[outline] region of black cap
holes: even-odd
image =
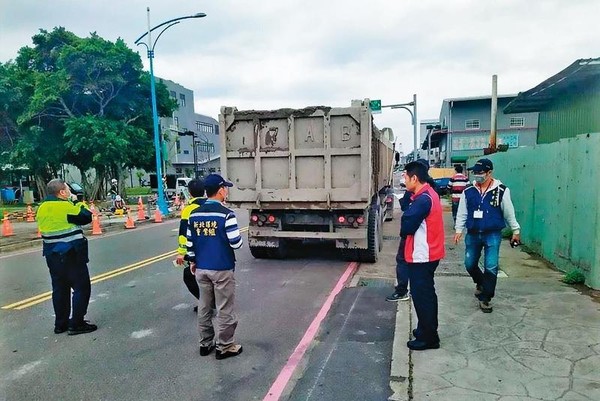
[[[467,170],[471,170],[475,173],[479,173],[486,172],[493,170],[493,165],[492,161],[486,158],[484,158],[477,161],[474,166],[468,168]]]

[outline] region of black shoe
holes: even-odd
[[[217,349],[216,352],[215,356],[217,360],[220,360],[228,358],[237,356],[242,353],[243,349],[241,345],[235,344],[231,346],[226,350],[222,351],[221,351]]]
[[[54,328],[54,333],[56,334],[60,334],[66,332],[67,330],[67,328],[57,327]]]
[[[480,309],[485,313],[491,313],[493,310],[493,308],[488,301],[480,301],[479,304]]]
[[[438,342],[435,342],[429,343],[422,341],[417,340],[407,341],[407,347],[412,350],[420,351],[421,350],[434,349],[438,349],[440,346],[439,340]]]
[[[386,297],[386,301],[392,302],[401,301],[406,301],[410,299],[408,293],[402,294],[395,292],[394,293]]]
[[[83,323],[75,327],[70,327],[68,330],[68,335],[75,335],[89,333],[94,331],[97,330],[97,325],[88,323],[88,321],[84,321]]]
[[[201,356],[206,356],[210,354],[213,350],[216,347],[213,345],[209,345],[211,346],[200,346],[200,351],[199,351]]]

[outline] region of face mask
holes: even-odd
[[[486,177],[486,175],[484,174],[480,175],[474,175],[474,181],[479,184],[483,183],[485,181]]]

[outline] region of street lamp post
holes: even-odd
[[[417,95],[413,93],[413,101],[408,103],[387,105],[382,105],[381,108],[401,109],[405,109],[410,113],[412,121],[413,129],[414,152],[413,157],[413,161],[416,161],[418,157],[418,148],[417,143],[418,145],[417,128]],[[406,106],[413,106],[413,110],[412,110]]]
[[[150,8],[147,6],[148,31],[139,37],[134,43],[137,45],[146,45],[149,62],[151,94],[153,121],[154,141],[156,162],[157,184],[158,197],[157,204],[160,211],[163,215],[168,215],[168,206],[166,202],[162,184],[162,177],[163,175],[160,152],[159,123],[157,109],[155,82],[153,67],[154,49],[157,42],[161,35],[169,28],[174,25],[178,24],[181,20],[193,18],[201,18],[207,15],[203,13],[198,13],[193,15],[175,18],[162,23],[152,28],[150,24]],[[166,25],[152,42],[151,32]],[[147,42],[140,41],[147,35]]]

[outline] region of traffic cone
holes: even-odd
[[[97,214],[93,214],[92,217],[92,235],[101,235],[102,233],[99,216]]]
[[[98,212],[95,206],[93,201],[91,201],[90,204],[90,208],[89,208],[91,212],[93,215],[97,215],[98,213]]]
[[[143,203],[141,198],[140,196],[138,204],[138,208],[137,215],[138,221],[147,219],[146,218]]]
[[[154,215],[154,222],[157,223],[161,223],[163,222],[162,217],[162,215],[158,209],[156,209]]]
[[[135,228],[135,225],[133,220],[131,217],[129,210],[128,209],[127,215],[127,219],[125,223],[125,228],[127,229],[131,229]]]
[[[14,235],[14,231],[12,225],[9,220],[7,215],[5,214],[3,219],[2,230],[2,236],[4,237],[8,237]]]
[[[27,207],[26,222],[35,222],[35,220],[33,210],[31,206],[29,204]]]

